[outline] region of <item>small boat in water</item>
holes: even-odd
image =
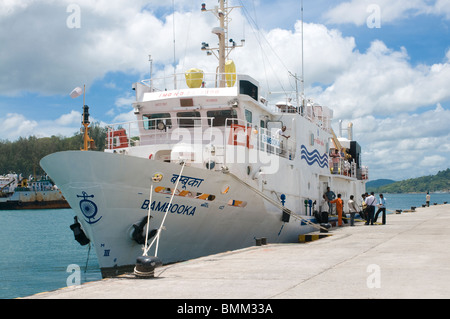
[[[353,138],[351,127],[347,138],[337,137],[331,127],[333,112],[328,107],[313,103],[297,93],[297,105],[277,100],[271,102],[264,96],[259,82],[250,76],[236,73],[234,62],[226,59],[231,51],[239,45],[227,38],[227,28],[232,8],[228,7],[228,1],[220,0],[218,6],[211,10],[202,5],[202,11],[211,11],[219,20],[220,26],[211,31],[219,37],[219,48],[211,48],[205,42],[201,48],[220,60],[216,73],[208,74],[194,68],[181,75],[172,75],[170,79],[152,79],[133,84],[136,97],[133,107],[136,121],[108,126],[106,152],[84,151],[70,151],[51,154],[42,159],[40,164],[61,189],[76,214],[77,233],[83,232],[84,244],[90,241],[95,249],[103,277],[109,277],[133,270],[138,257],[147,252],[154,253],[165,264],[255,245],[255,239],[266,238],[269,243],[298,242],[298,236],[321,228],[315,216],[329,208],[322,196],[329,187],[345,201],[352,195],[358,196],[364,193],[368,172],[361,162],[361,148]],[[83,124],[88,124],[88,114],[84,114]],[[166,87],[171,83],[175,84],[173,88]]]
[[[23,178],[19,175],[15,174],[8,174],[0,176],[0,210],[12,210],[35,209],[55,209],[70,208],[70,206],[58,188],[47,178],[36,180]]]

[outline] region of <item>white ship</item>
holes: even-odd
[[[153,241],[149,254],[157,255],[165,264],[254,245],[257,238],[266,238],[269,243],[298,242],[298,235],[318,230],[313,213],[329,210],[322,196],[328,186],[345,201],[353,194],[357,199],[365,190],[367,170],[360,162],[361,151],[357,142],[353,141],[350,126],[348,138],[337,138],[331,127],[332,110],[300,98],[299,105],[292,105],[289,101],[273,104],[263,97],[259,83],[248,75],[236,74],[233,62],[227,60],[228,55],[237,45],[228,39],[227,27],[231,10],[226,1],[220,0],[218,6],[211,10],[202,5],[203,11],[212,11],[220,21],[220,27],[212,29],[219,39],[219,47],[214,49],[204,42],[201,48],[209,52],[218,51],[219,66],[216,74],[210,74],[194,69],[163,82],[153,79],[133,84],[137,99],[133,105],[136,122],[111,125],[108,132],[108,146],[105,152],[83,151],[71,151],[52,154],[41,160],[41,165],[58,186],[76,214],[82,229],[95,248],[102,274],[106,277],[133,270],[137,258],[143,254],[145,238],[148,232],[148,245]],[[174,83],[176,88],[163,90],[158,89],[158,83]],[[330,155],[335,149],[347,154],[332,161]]]

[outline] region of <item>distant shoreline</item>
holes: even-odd
[[[401,192],[397,193],[389,192],[375,192],[374,190],[374,193],[392,194],[427,194],[427,192]],[[438,191],[428,192],[431,194],[450,194],[450,190],[448,191]]]

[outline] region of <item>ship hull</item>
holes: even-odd
[[[157,256],[166,264],[190,259],[221,252],[247,247],[255,244],[255,238],[265,237],[270,242],[297,242],[299,234],[314,231],[313,227],[303,224],[297,220],[282,222],[282,210],[260,197],[228,175],[220,171],[213,171],[185,166],[182,173],[183,180],[177,188],[178,195],[173,197],[172,204],[169,208],[171,193],[167,189],[174,190],[176,182],[176,176],[180,175],[181,165],[116,154],[96,152],[63,152],[50,155],[41,160],[41,165],[58,186],[74,211],[84,230],[94,246],[103,276],[108,277],[132,270],[137,258],[143,254],[143,246],[132,239],[133,225],[139,224],[147,215],[149,207],[151,211],[149,230],[160,228],[167,207],[169,207],[157,251],[153,248],[149,253]],[[150,196],[151,184],[154,190]],[[166,189],[165,193],[159,190]]]

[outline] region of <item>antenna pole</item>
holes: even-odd
[[[152,68],[153,60],[151,56],[152,55],[149,55],[150,69],[150,84],[151,92],[153,92],[153,87],[152,72]]]
[[[301,91],[302,99],[302,107],[301,114],[303,115],[305,107],[305,101],[304,82],[304,33],[303,24],[304,20],[303,15],[303,0],[301,2],[301,40],[302,60],[302,76],[301,80],[302,88],[301,87],[302,93]]]
[[[220,8],[218,14],[220,22],[220,27],[222,31],[223,29],[223,34],[219,33],[218,35],[219,39],[219,73],[221,78],[220,81],[220,87],[224,87],[225,85],[224,79],[223,79],[225,71],[225,58],[226,54],[225,49],[225,45],[227,30],[225,30],[225,7],[224,0],[220,0]]]
[[[177,89],[176,70],[176,47],[175,28],[175,11],[174,0],[172,0],[173,12],[173,46],[174,64],[174,89]]]

